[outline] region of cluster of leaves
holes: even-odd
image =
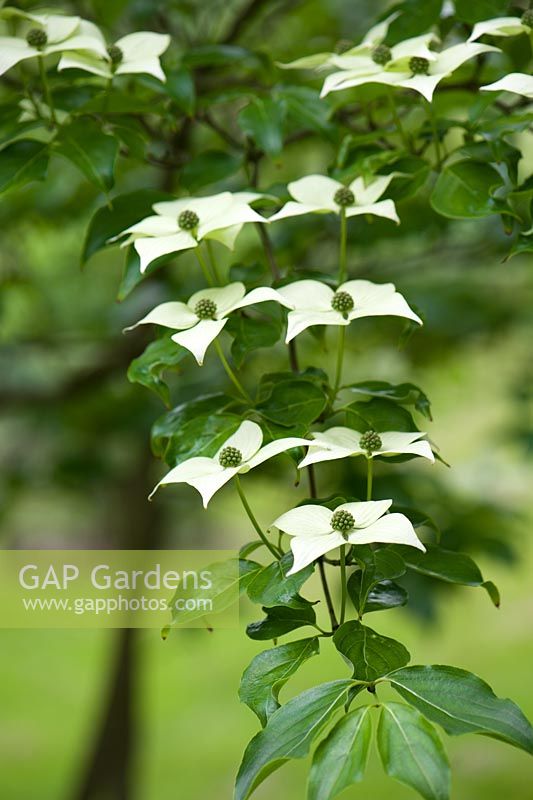
[[[166,176],[178,172],[181,188],[191,194],[222,183],[259,185],[261,166],[270,164],[295,143],[306,141],[333,154],[329,174],[345,183],[358,176],[395,173],[389,196],[399,205],[427,201],[440,225],[448,220],[499,217],[512,240],[510,255],[531,250],[533,184],[520,177],[516,134],[530,129],[532,117],[524,100],[503,101],[491,94],[479,100],[478,87],[497,75],[499,67],[482,59],[461,69],[439,91],[433,113],[426,119],[415,96],[404,92],[392,117],[387,94],[373,88],[357,89],[347,98],[322,100],[312,78],[284,81],[270,56],[227,42],[170,51],[163,83],[145,75],[134,80],[116,78],[110,86],[77,72],[67,77],[48,68],[46,85],[31,67],[8,77],[3,88],[0,129],[0,192],[46,179],[57,155],[72,164],[105,201],[89,222],[81,259],[85,262],[126,229],[150,214],[154,203],[171,197]],[[405,514],[426,542],[426,553],[395,545],[350,548],[345,562],[350,574],[346,587],[355,618],[339,624],[329,593],[323,560],[317,565],[326,593],[330,627],[322,628],[316,605],[299,593],[316,569],[313,564],[287,577],[294,557],[280,545],[279,558],[266,565],[250,558],[261,543],[255,541],[243,549],[239,565],[239,589],[264,610],[262,619],[248,626],[247,635],[257,641],[276,640],[303,627],[312,627],[313,635],[259,652],[243,674],[239,696],[259,718],[262,729],[248,745],[237,780],[236,800],[246,800],[263,779],[289,759],[306,757],[314,741],[329,728],[314,754],[309,783],[309,800],[331,798],[362,778],[371,740],[371,716],[379,714],[377,745],[387,773],[414,788],[428,800],[449,798],[449,765],[435,724],[451,735],[477,733],[493,737],[533,753],[533,729],[512,701],[498,699],[481,679],[455,667],[408,666],[411,656],[403,644],[380,634],[362,622],[364,614],[405,605],[409,598],[401,577],[413,572],[452,584],[484,588],[496,606],[499,592],[467,555],[440,547],[438,528],[428,514],[414,507],[393,506],[392,510]],[[250,401],[229,392],[209,393],[174,407],[165,373],[183,369],[189,354],[164,333],[129,365],[128,379],[155,392],[170,409],[152,426],[152,451],[171,467],[197,456],[213,456],[245,418],[259,423],[268,440],[306,435],[323,424],[345,424],[357,431],[419,431],[417,414],[430,421],[430,402],[419,386],[368,380],[343,386],[351,401],[340,406],[329,375],[314,366],[301,370],[294,347],[289,354],[291,369],[262,374]],[[508,10],[505,2],[455,2],[455,17],[441,16],[442,2],[400,2],[390,29],[390,45],[433,28],[444,38],[451,30]],[[236,315],[228,326],[233,364],[241,371],[261,348],[281,348],[284,312],[270,307],[263,315]],[[351,677],[321,684],[280,705],[279,692],[291,676],[329,640],[352,670]],[[258,265],[231,264],[227,276],[252,288],[265,281],[267,263],[275,285],[306,273],[291,266],[282,276],[268,235],[264,236],[265,256]],[[137,253],[129,247],[119,292],[121,301],[171,259],[160,259],[141,274]],[[143,165],[162,171],[158,187],[113,193],[124,171]],[[212,590],[217,609],[231,596],[231,571],[223,564]],[[522,68],[530,56],[519,41],[504,47],[505,69]],[[389,683],[405,703],[376,701],[380,684]],[[312,489],[310,501],[332,508],[354,496],[318,498]],[[264,187],[275,203],[288,198],[283,186]],[[365,690],[373,697],[372,705],[351,706]],[[206,129],[217,143],[205,149],[200,131]],[[183,157],[184,145],[194,138],[193,157]],[[33,111],[19,105],[20,93],[26,92]],[[332,725],[342,707],[346,713]]]

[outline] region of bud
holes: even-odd
[[[194,309],[195,314],[201,319],[213,319],[217,312],[217,307],[216,303],[212,300],[208,298],[199,300]]]
[[[335,511],[331,519],[331,525],[333,529],[343,534],[343,535],[354,529],[355,525],[355,520],[352,514],[345,510]]]
[[[347,320],[349,312],[353,310],[355,304],[352,296],[348,292],[342,291],[337,291],[334,295],[331,301],[331,305],[334,310],[342,314],[342,315]]]
[[[111,45],[107,47],[107,52],[110,60],[113,66],[120,64],[123,60],[123,51],[119,46],[115,45]]]
[[[361,448],[370,454],[375,451],[378,451],[382,446],[382,441],[379,435],[373,430],[367,430],[361,437],[359,443]]]
[[[521,20],[522,24],[528,27],[533,29],[533,9],[527,9],[529,10],[525,11],[521,18]]]
[[[225,468],[238,467],[241,465],[243,459],[241,451],[231,446],[228,446],[223,448],[219,455],[219,462],[221,466]]]
[[[384,44],[380,44],[373,50],[371,55],[372,59],[375,63],[379,65],[384,66],[392,60],[392,55],[391,50],[388,46]]]
[[[40,50],[44,48],[48,41],[48,37],[46,33],[43,29],[37,28],[33,28],[27,33],[26,40],[29,46],[36,48]]]
[[[428,75],[429,71],[430,63],[427,58],[419,57],[414,56],[410,59],[409,63],[409,67],[413,75]]]
[[[199,224],[199,218],[197,214],[193,211],[189,210],[185,210],[181,212],[178,218],[178,224],[180,228],[187,231],[191,231],[197,228]]]
[[[345,187],[340,187],[336,192],[334,196],[334,202],[341,207],[345,207],[353,205],[355,202],[355,197],[353,193],[349,188]]]

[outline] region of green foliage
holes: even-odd
[[[13,188],[18,187],[35,180],[44,180],[47,173],[49,158],[48,146],[43,142],[28,140],[20,140],[9,145],[0,151],[0,192]]]
[[[57,152],[70,161],[84,174],[86,178],[100,190],[106,193],[113,189],[115,164],[118,154],[119,144],[116,138],[101,131],[100,125],[88,117],[78,119],[62,128],[54,143],[57,147]]]
[[[168,407],[170,404],[170,393],[167,385],[161,377],[166,370],[177,368],[189,352],[179,347],[168,335],[150,343],[145,350],[142,355],[132,361],[128,369],[127,376],[129,381],[144,386],[157,394]]]
[[[353,678],[363,681],[371,682],[393,670],[408,663],[410,659],[410,654],[402,644],[391,638],[380,635],[370,628],[363,625],[358,621],[353,620],[345,623],[339,627],[333,638],[334,643],[337,649],[353,666]]]
[[[259,621],[251,623],[247,626],[246,631],[249,638],[262,641],[271,639],[275,639],[299,628],[310,625],[315,627],[316,621],[316,615],[312,605],[308,604],[301,607],[293,608],[290,606],[282,606],[266,607],[262,609],[266,614],[265,618]]]

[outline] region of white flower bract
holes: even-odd
[[[346,427],[338,426],[323,432],[312,432],[313,442],[309,448],[306,456],[298,466],[302,469],[310,464],[363,455],[367,457],[386,456],[391,456],[403,454],[418,455],[434,462],[434,457],[429,442],[421,438],[427,434],[420,432],[379,432],[377,435],[381,441],[381,446],[370,453],[361,445],[362,433]]]
[[[392,500],[343,503],[333,511],[324,506],[309,504],[295,508],[283,514],[274,521],[273,526],[292,537],[290,542],[294,560],[293,566],[287,575],[294,574],[330,551],[344,545],[361,545],[375,543],[392,543],[408,545],[425,551],[425,547],[418,538],[409,519],[401,513],[386,513],[392,504]],[[342,533],[333,527],[334,517],[339,512],[345,512],[354,519],[354,527]]]
[[[103,36],[98,32],[104,52],[99,55],[92,52],[80,52],[70,53],[62,57],[58,66],[58,70],[74,68],[86,71],[108,79],[114,75],[143,73],[148,74],[164,82],[166,78],[160,63],[160,57],[170,45],[170,35],[151,32],[136,32],[125,36],[113,43],[112,48],[118,48],[122,56],[119,62],[115,64],[109,54]]]
[[[170,484],[185,483],[192,486],[200,493],[205,509],[216,492],[237,475],[246,473],[273,457],[295,447],[310,445],[308,440],[297,437],[288,437],[275,440],[262,447],[263,433],[259,425],[247,420],[242,422],[237,431],[224,442],[213,457],[195,457],[184,461],[174,468],[159,482],[150,495],[150,500],[159,487]],[[220,462],[221,454],[228,448],[237,451],[241,458],[239,466],[223,466]]]
[[[523,73],[510,73],[494,83],[480,87],[481,91],[504,91],[517,94],[533,100],[533,76]]]
[[[517,17],[502,17],[483,21],[476,23],[469,38],[469,42],[477,41],[482,35],[490,35],[496,37],[506,37],[518,35],[522,33],[530,33],[532,28],[523,22],[521,18]]]

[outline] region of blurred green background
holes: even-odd
[[[400,325],[395,321],[361,325],[348,336],[347,372],[353,380],[369,378],[419,383],[433,401],[434,421],[427,430],[452,468],[405,463],[376,469],[376,494],[389,489],[397,499],[414,492],[443,529],[445,545],[469,551],[502,592],[502,607],[496,611],[482,590],[449,589],[419,582],[410,587],[414,609],[372,615],[368,623],[406,643],[416,662],[452,664],[482,675],[499,695],[510,696],[533,718],[532,663],[533,498],[531,357],[533,274],[527,255],[502,264],[509,243],[495,221],[451,222],[436,218],[423,194],[399,205],[402,228],[382,223],[357,222],[351,227],[349,262],[352,275],[393,282],[425,314],[426,326],[405,345],[399,345]],[[149,335],[122,336],[121,329],[172,292],[187,296],[194,264],[187,254],[140,286],[124,303],[115,304],[122,259],[116,249],[97,254],[82,272],[79,267],[80,249],[88,219],[102,200],[66,162],[56,160],[47,183],[5,196],[0,205],[0,541],[3,547],[237,547],[251,536],[231,486],[218,495],[206,515],[189,487],[167,490],[149,507],[145,497],[164,470],[149,453],[149,428],[164,407],[141,387],[128,384],[125,373],[129,360],[142,351]],[[156,800],[228,798],[244,745],[256,731],[256,719],[236,698],[241,672],[260,647],[238,631],[190,631],[175,633],[164,643],[156,632],[0,631],[0,797],[14,800]],[[315,1],[265,4],[235,35],[239,43],[285,59],[331,47],[340,39],[357,40],[384,2]],[[173,27],[182,44],[219,40],[238,17],[243,3],[100,2],[56,3],[119,31]],[[447,740],[453,768],[454,800],[531,800],[533,764],[525,754],[481,736]],[[337,260],[334,227],[303,218],[274,228],[274,241],[281,263],[327,271]],[[330,143],[295,142],[282,156],[262,166],[261,187],[327,168],[333,155]],[[265,523],[306,495],[304,487],[292,488],[292,473],[280,491],[279,463],[246,478],[252,505]],[[347,668],[327,640],[320,657],[305,664],[281,695],[285,698],[315,682],[344,676]],[[257,800],[303,799],[306,765],[294,762],[273,775],[257,792]],[[172,382],[174,402],[192,397],[223,378],[213,356],[200,373],[189,360]],[[347,791],[343,797],[410,798],[413,792],[386,779],[373,759],[367,782]],[[155,167],[134,164],[121,174],[122,190],[151,185],[186,191],[178,175],[169,180]],[[252,264],[263,258],[252,230],[243,233],[235,254],[220,254],[226,263]],[[334,350],[308,336],[302,341],[301,358],[331,369]],[[253,354],[249,379],[285,365],[285,349]],[[524,177],[533,169],[531,135],[521,135]],[[192,154],[212,145],[213,131],[196,135],[186,144]],[[109,788],[97,775],[124,773],[128,788]],[[333,489],[336,473],[326,468],[319,474],[323,493]],[[228,126],[236,109],[229,103],[218,111]],[[257,611],[243,604],[242,627]],[[200,189],[211,193],[221,188],[213,182]],[[246,185],[241,174],[233,184]]]

